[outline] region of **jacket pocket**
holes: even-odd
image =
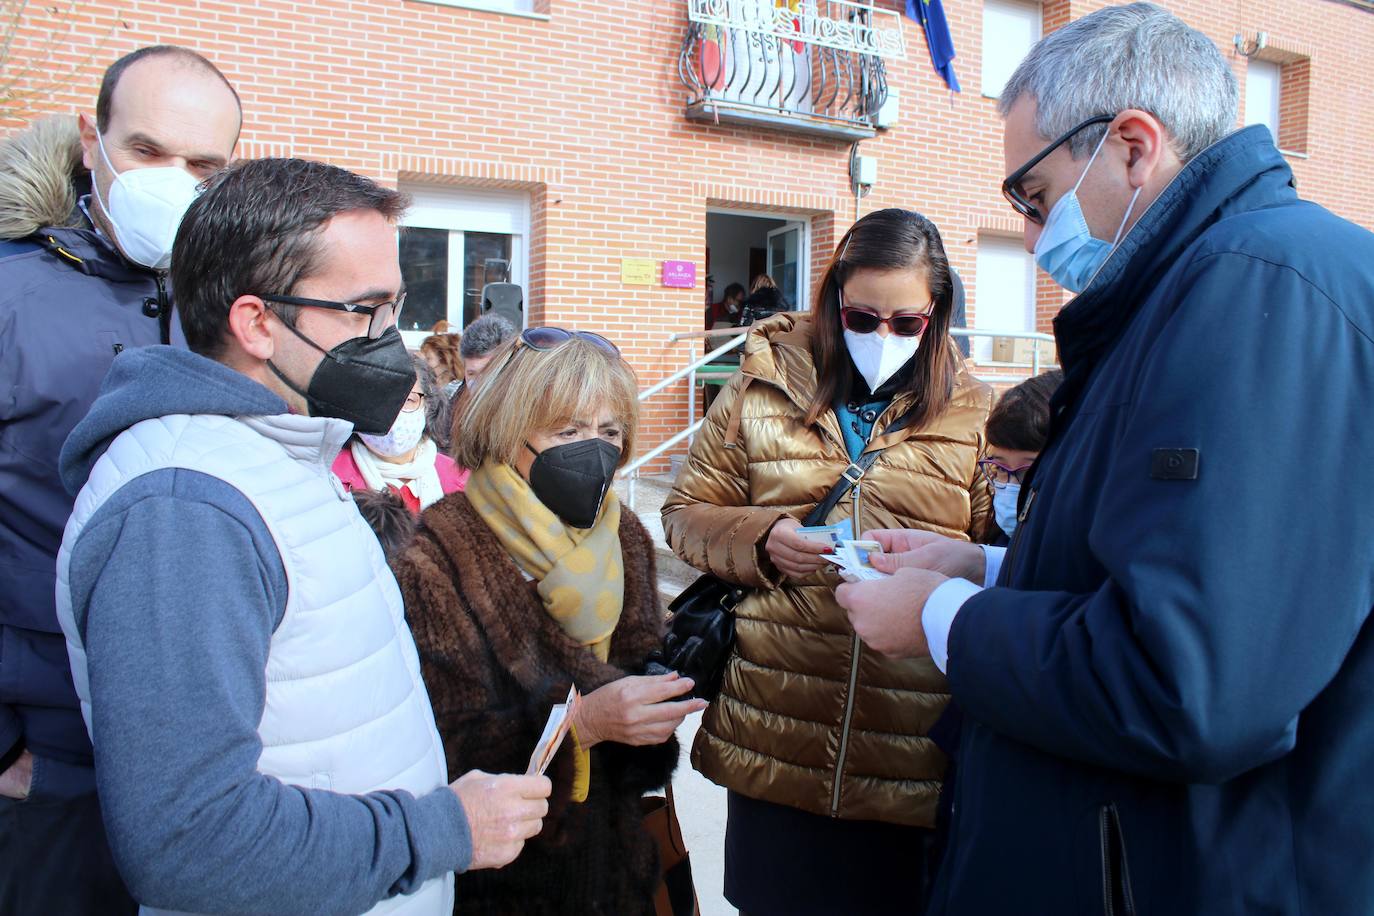
[[[1104,913],[1108,916],[1136,916],[1131,887],[1125,840],[1117,807],[1112,803],[1099,808],[1099,825],[1103,898]]]

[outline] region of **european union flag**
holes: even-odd
[[[933,65],[935,69],[953,92],[960,92],[961,88],[951,63],[956,55],[947,21],[941,0],[906,0],[906,15],[922,24],[926,37]]]

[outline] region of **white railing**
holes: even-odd
[[[683,367],[638,394],[641,403],[679,381],[688,380],[687,416],[691,419],[688,425],[664,441],[627,464],[618,475],[627,482],[627,505],[633,511],[635,507],[636,485],[643,468],[694,435],[704,423],[704,418],[695,419],[697,374],[701,368],[744,343],[749,327],[678,333],[668,337],[669,344],[684,340],[712,340],[722,337],[730,337],[728,341],[698,358],[693,358]],[[990,384],[1017,383],[1057,365],[1052,362],[1042,361],[1039,343],[1046,342],[1053,346],[1055,337],[1045,333],[1025,331],[1010,331],[964,328],[951,328],[950,335],[960,338],[990,337],[1035,341],[1029,362],[1000,362],[995,365],[1010,369],[1030,369],[1029,375],[999,375],[975,374],[976,378]],[[695,345],[689,353],[694,356]]]
[[[1053,335],[1039,332],[1023,331],[1008,331],[970,328],[950,328],[950,335],[959,338],[985,337],[1029,340],[1037,342],[1032,348],[1031,358],[1029,362],[998,362],[993,365],[1004,368],[1030,369],[1030,376],[1034,376],[1049,368],[1057,368],[1057,364],[1052,361],[1042,361],[1039,342],[1048,342],[1053,349],[1055,342]],[[1025,380],[1028,376],[1018,375],[991,375],[975,373],[975,377],[988,384],[1017,383]]]
[[[688,379],[687,417],[696,418],[696,374],[700,368],[734,349],[745,341],[749,327],[678,333],[668,338],[670,344],[683,340],[708,339],[729,336],[730,340],[698,358],[692,359],[687,365],[639,393],[638,399],[641,403],[683,379]],[[636,485],[644,466],[662,457],[665,453],[696,433],[704,422],[704,418],[692,420],[687,427],[630,462],[619,473],[627,482],[627,505],[632,511],[635,507]],[[695,355],[694,344],[688,353]]]

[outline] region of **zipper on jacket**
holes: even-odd
[[[1126,858],[1126,849],[1118,811],[1114,803],[1100,807],[1099,822],[1101,850],[1104,913],[1108,916],[1134,916],[1135,912]]]
[[[1002,569],[1006,570],[1010,574],[1013,568],[1011,562],[1023,537],[1024,524],[1030,512],[1038,491],[1033,488],[1027,491],[1025,503],[1018,513],[1016,529],[1012,537],[1003,561]]]
[[[847,755],[847,748],[852,722],[862,645],[859,636],[855,633],[852,640],[851,651],[851,660],[845,709],[841,725],[840,744],[836,762],[832,795],[831,812],[833,818],[838,816],[844,766]],[[854,537],[858,538],[861,532],[860,521],[860,496],[862,483],[860,479],[853,487],[851,519]]]
[[[157,288],[158,319],[159,323],[161,343],[165,345],[170,344],[170,335],[171,323],[170,306],[167,298],[165,282],[166,272],[158,270],[155,274],[155,280]]]

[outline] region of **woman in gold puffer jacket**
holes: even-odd
[[[946,681],[929,659],[892,661],[862,646],[833,596],[839,578],[795,528],[861,453],[881,448],[881,455],[825,522],[853,519],[854,533],[877,528],[923,528],[961,539],[981,537],[991,514],[990,492],[977,467],[992,392],[968,374],[947,334],[953,292],[939,231],[920,214],[894,209],[871,213],[852,227],[825,274],[811,314],[782,313],[755,325],[746,342],[741,371],[714,403],[662,513],[667,540],[687,564],[752,589],[736,609],[738,638],[719,695],[706,713],[691,756],[698,771],[730,790],[726,838],[726,897],[746,915],[921,912],[931,863],[930,843],[945,757],[926,736],[948,702]]]

